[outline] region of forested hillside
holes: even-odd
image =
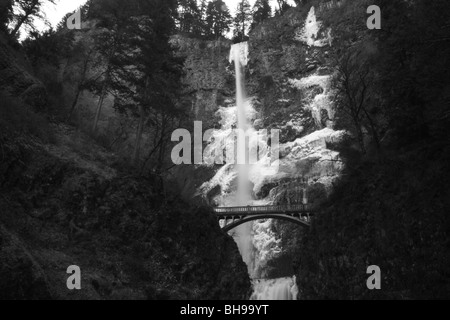
[[[210,209],[189,203],[179,197],[162,176],[167,164],[164,141],[148,150],[149,136],[167,139],[170,128],[167,123],[178,121],[183,105],[175,94],[180,89],[182,59],[176,57],[169,42],[175,23],[171,14],[174,3],[166,1],[96,1],[89,12],[83,10],[83,19],[89,19],[96,27],[91,30],[59,30],[36,34],[19,44],[14,30],[4,28],[9,20],[16,21],[21,17],[2,16],[0,42],[0,81],[1,85],[0,110],[0,282],[2,299],[243,299],[250,295],[250,283],[245,266],[233,240],[221,231]],[[67,290],[68,266],[77,265],[82,269],[82,291]],[[150,13],[152,17],[135,18],[138,3],[147,7],[139,13]],[[109,127],[105,124],[104,107],[111,114],[117,114]],[[83,114],[83,107],[93,100],[94,116]],[[41,1],[29,1],[29,5],[37,4],[29,16],[38,14]],[[126,140],[132,126],[136,128],[133,136]],[[3,9],[16,2],[1,3]],[[154,131],[148,130],[149,123],[153,125]],[[116,135],[108,136],[108,128]]]
[[[39,22],[53,0],[0,0],[0,281],[0,299],[246,299],[250,298],[329,299],[445,299],[450,297],[450,179],[450,3],[446,0],[358,0],[236,1],[233,9],[223,0],[89,0],[76,12],[69,12],[55,28],[39,29]],[[300,225],[274,218],[251,222],[243,230],[222,231],[213,208],[243,206],[239,199],[241,171],[234,164],[175,163],[172,150],[178,142],[172,135],[179,128],[191,134],[190,153],[212,145],[238,127],[243,113],[251,135],[266,129],[279,131],[279,145],[272,138],[256,148],[258,155],[279,151],[276,171],[260,160],[246,175],[249,198],[245,206],[302,206],[315,214]],[[83,291],[67,291],[68,266],[81,266]],[[382,290],[367,290],[368,266],[380,267]],[[380,28],[368,28],[368,6],[380,7]],[[202,132],[214,128],[213,138],[195,137],[194,122],[202,122]],[[80,25],[69,29],[66,20],[79,13]]]

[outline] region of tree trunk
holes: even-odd
[[[377,132],[376,127],[374,122],[367,111],[364,108],[364,112],[369,122],[371,128],[372,134],[377,150],[380,150],[381,148],[380,140]]]
[[[28,10],[24,10],[24,15],[18,22],[16,26],[12,32],[11,31],[11,36],[14,37],[15,37],[21,27],[25,21],[29,18],[31,14],[35,9],[39,2],[38,0],[33,0],[32,5]]]
[[[78,102],[79,96],[82,90],[81,89],[81,85],[79,85],[77,89],[77,93],[76,94],[73,102],[72,103],[70,111],[66,121],[67,123],[71,118]]]
[[[245,13],[243,9],[243,14],[242,29],[242,34],[241,38],[242,37],[241,41],[244,41],[245,35]]]
[[[78,84],[77,88],[77,92],[76,94],[73,102],[67,119],[66,122],[68,122],[72,116],[76,106],[78,102],[79,96],[81,92],[85,81],[86,75],[87,70],[90,59],[91,52],[90,51],[84,61],[82,74],[81,79]]]
[[[140,117],[139,122],[136,140],[136,142],[133,159],[134,159],[134,163],[137,165],[139,161],[140,152],[140,148],[143,130],[144,124],[144,109],[142,105],[140,105],[139,108]]]
[[[159,150],[158,165],[158,172],[160,172],[162,170],[163,166],[165,150],[165,137],[166,133],[165,132],[167,121],[165,115],[163,115],[161,127],[161,144]]]
[[[24,15],[17,24],[16,26],[11,33],[11,37],[13,37],[14,38],[23,24],[28,18],[28,15]]]
[[[147,164],[150,160],[153,155],[160,147],[163,142],[163,136],[161,136],[158,143],[156,145],[150,152],[144,162],[141,168],[141,176],[144,172],[145,168]]]
[[[101,95],[97,108],[96,116],[94,121],[93,132],[95,133],[97,131],[99,119],[101,114],[102,107],[104,100],[105,94],[105,90],[103,86]]]
[[[366,150],[364,142],[364,135],[363,133],[360,125],[357,125],[357,131],[358,139],[362,153],[365,154],[366,154]]]

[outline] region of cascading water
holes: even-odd
[[[253,283],[254,288],[254,292],[251,297],[251,300],[297,300],[298,293],[298,289],[296,283],[296,278],[295,277],[291,278],[285,278],[269,280],[254,280]]]
[[[346,132],[333,130],[334,109],[332,101],[333,93],[330,75],[312,74],[300,79],[288,79],[287,83],[294,90],[301,91],[310,101],[302,108],[311,112],[318,129],[293,141],[278,145],[281,157],[273,162],[275,166],[271,165],[272,143],[259,144],[260,134],[252,126],[253,120],[259,120],[253,106],[253,100],[245,98],[243,70],[248,62],[248,43],[242,43],[231,46],[230,61],[234,61],[236,72],[236,106],[219,107],[218,114],[221,118],[221,128],[215,131],[208,143],[211,150],[222,150],[225,144],[227,153],[232,149],[234,158],[237,149],[239,163],[246,163],[248,150],[252,156],[257,149],[258,161],[249,165],[236,165],[228,161],[217,172],[215,176],[200,187],[199,192],[218,206],[255,205],[269,205],[281,203],[287,200],[286,194],[295,193],[304,197],[309,186],[302,183],[305,177],[312,178],[315,186],[322,186],[327,194],[331,191],[333,183],[337,180],[344,169],[339,152],[329,149],[327,145],[334,145],[344,140]],[[252,279],[263,279],[270,276],[269,262],[279,257],[283,250],[280,239],[273,231],[273,220],[266,220],[245,224],[234,230],[233,237],[237,243]],[[295,277],[276,279],[253,280],[254,292],[251,299],[272,300],[282,300],[297,299],[298,293]],[[332,44],[331,31],[326,32],[326,37],[322,39],[322,23],[318,21],[312,7],[304,26],[298,30],[296,39],[310,46],[321,47]],[[240,140],[236,149],[233,129],[237,127],[247,131],[247,141]],[[266,193],[265,199],[254,200],[251,195]],[[323,111],[327,111],[328,117],[325,128],[321,127],[324,121],[322,117]],[[265,186],[275,186],[269,193],[261,192]],[[316,87],[321,87],[324,92],[317,94]],[[294,121],[289,121],[286,126],[294,127]],[[301,120],[302,115],[298,115],[296,121]],[[302,194],[297,190],[304,188]]]
[[[248,42],[232,45],[230,52],[230,64],[234,61],[236,81],[236,95],[237,119],[238,129],[246,133],[250,127],[248,117],[248,113],[244,90],[242,69],[248,64]],[[249,180],[248,176],[249,170],[247,146],[246,139],[238,139],[237,146],[237,190],[234,206],[245,206],[250,204],[251,198],[251,193],[249,187]],[[234,232],[234,237],[239,247],[241,254],[249,269],[250,276],[251,275],[254,263],[253,262],[252,229],[253,223],[248,223],[238,227]]]
[[[248,46],[246,42],[233,45],[230,52],[230,63],[234,61],[235,66],[236,84],[236,95],[237,117],[238,129],[246,133],[250,126],[247,116],[247,106],[245,102],[245,96],[243,82],[243,77],[242,68],[246,66],[248,62]],[[247,146],[246,139],[242,139],[238,138],[237,149],[238,186],[238,201],[237,205],[243,206],[248,205],[251,199],[248,181],[249,181],[248,174],[249,170]]]
[[[237,150],[237,163],[238,181],[237,196],[235,205],[244,206],[253,204],[251,196],[250,180],[249,173],[254,169],[249,163],[248,154],[250,148],[254,147],[252,142],[259,139],[253,139],[257,134],[250,124],[248,117],[249,112],[245,97],[243,70],[248,62],[248,43],[244,42],[233,45],[230,52],[230,63],[234,61],[236,80],[236,96],[237,118],[238,129],[246,133],[247,139],[238,139]],[[258,300],[291,300],[296,299],[296,286],[295,279],[288,278],[280,279],[254,281],[254,293],[251,299]],[[253,235],[253,223],[247,223],[237,228],[234,236],[244,259],[248,266],[250,276],[253,276],[256,268],[255,257],[256,259]]]

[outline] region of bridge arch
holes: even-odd
[[[234,229],[239,226],[248,222],[267,219],[274,219],[281,220],[293,223],[303,227],[308,228],[310,225],[308,221],[301,218],[289,215],[273,214],[263,214],[261,215],[254,215],[242,217],[239,217],[232,222],[227,225],[225,221],[225,226],[221,227],[223,231],[228,232]],[[228,220],[223,219],[226,221]]]
[[[227,232],[243,224],[251,221],[269,219],[274,219],[287,221],[303,227],[309,227],[313,215],[314,217],[314,212],[309,204],[296,204],[292,205],[288,204],[289,205],[277,205],[255,206],[227,207],[219,207],[213,208],[219,222],[224,221],[222,228],[225,232]]]

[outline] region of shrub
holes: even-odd
[[[20,100],[0,91],[0,136],[24,135],[35,136],[46,142],[52,141],[52,136],[49,124],[46,118],[42,115],[38,114],[31,110],[32,109]]]

